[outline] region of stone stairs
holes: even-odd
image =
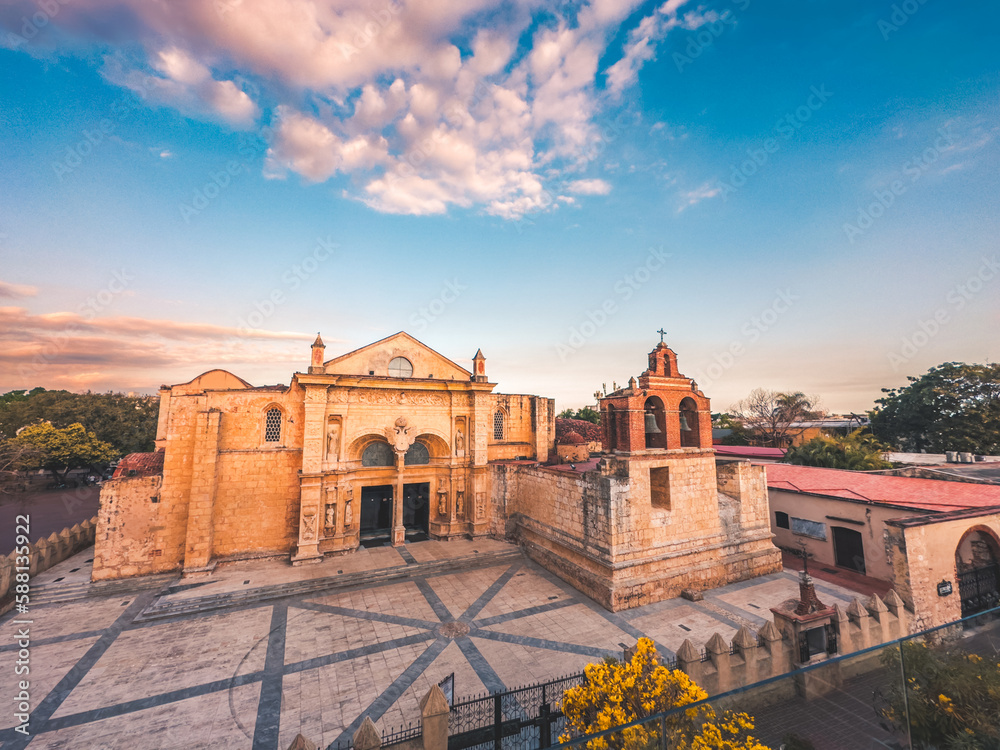
[[[161,588],[167,584],[177,580],[177,574],[165,574],[131,579],[98,582],[82,581],[71,583],[52,583],[32,586],[30,596],[31,606],[41,606],[81,600],[97,596],[117,596]]]
[[[442,575],[512,563],[524,559],[520,549],[516,549],[446,559],[369,571],[362,571],[199,597],[195,597],[173,602],[167,600],[172,591],[164,592],[159,599],[136,617],[136,623],[153,621],[188,615],[219,611],[278,600],[370,586],[391,581]],[[172,587],[176,592],[183,587]]]

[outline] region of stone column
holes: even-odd
[[[393,512],[392,546],[402,546],[405,542],[405,528],[403,524],[404,467],[405,463],[405,452],[396,451],[396,465],[397,473],[394,487]]]
[[[209,574],[215,566],[211,564],[214,535],[213,518],[217,479],[218,448],[221,430],[221,411],[213,409],[197,414],[192,460],[193,464],[189,500],[184,563],[184,575]]]
[[[322,472],[326,438],[325,422],[326,400],[326,388],[307,386],[304,405],[303,446],[300,486],[299,532],[296,550],[291,559],[293,565],[323,561],[323,557],[318,548],[320,526],[323,522],[322,491]]]

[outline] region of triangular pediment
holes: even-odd
[[[406,359],[413,367],[412,377],[462,381],[471,379],[472,373],[413,337],[407,333],[402,331],[383,339],[325,362],[324,366],[326,374],[368,376],[372,375],[386,377],[390,376],[389,365],[392,360],[399,357]]]

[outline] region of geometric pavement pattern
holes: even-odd
[[[262,562],[220,566],[210,581],[192,583],[170,576],[100,586],[88,583],[92,550],[86,550],[33,579],[31,614],[0,617],[0,706],[0,750],[49,748],[175,748],[226,747],[268,750],[287,747],[299,731],[324,748],[349,740],[367,714],[382,730],[418,720],[420,699],[432,685],[454,672],[456,697],[503,690],[570,674],[648,635],[662,653],[672,656],[686,637],[700,647],[716,631],[729,640],[741,625],[760,628],[773,605],[798,594],[796,574],[786,571],[706,592],[704,601],[669,600],[618,613],[608,611],[521,555],[517,547],[492,540],[469,542],[426,542],[379,550],[370,557],[339,558],[333,565],[353,564],[359,569],[328,585],[330,560],[312,570]],[[31,733],[26,737],[13,730],[17,618],[31,619]],[[847,606],[856,594],[836,584],[815,581],[824,603]]]

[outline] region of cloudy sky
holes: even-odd
[[[806,391],[834,411],[868,409],[884,388],[944,361],[992,361],[1000,357],[1000,270],[998,232],[1000,6],[966,1],[593,0],[507,0],[3,0],[0,17],[0,391],[26,387],[150,391],[220,365],[256,384],[283,383],[308,364],[308,343],[321,330],[331,357],[404,329],[464,365],[480,347],[499,390],[555,396],[559,409],[591,402],[594,389],[640,372],[662,326],[682,366],[721,410],[756,386]]]

